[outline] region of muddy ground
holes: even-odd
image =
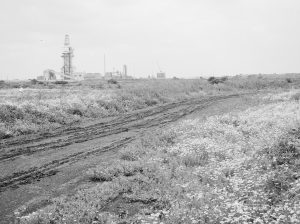
[[[171,103],[142,110],[120,116],[87,121],[81,124],[65,127],[46,134],[37,134],[24,136],[3,140],[0,143],[0,223],[10,223],[13,219],[13,211],[25,203],[36,198],[45,199],[57,196],[63,194],[71,194],[80,188],[87,187],[93,184],[87,178],[84,174],[87,169],[103,162],[117,158],[119,149],[126,146],[135,140],[146,130],[153,128],[161,128],[184,117],[197,116],[204,117],[208,115],[217,114],[221,107],[226,107],[229,111],[242,103],[242,97],[237,94],[225,96],[215,96],[199,99],[194,99]]]

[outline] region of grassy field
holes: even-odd
[[[75,195],[59,197],[48,201],[49,205],[42,209],[20,218],[20,223],[162,223],[177,224],[185,223],[300,223],[300,217],[300,168],[300,118],[299,89],[275,93],[264,93],[246,98],[244,105],[249,105],[248,109],[222,113],[202,119],[195,118],[187,119],[175,124],[168,130],[146,133],[135,144],[123,149],[118,159],[88,170],[86,174],[89,179],[95,183],[92,187],[80,190]]]
[[[293,76],[282,76],[276,77],[270,76],[256,76],[238,77],[215,79],[216,82],[210,82],[205,79],[189,80],[171,79],[173,80],[131,80],[109,81],[104,80],[94,81],[88,81],[77,83],[62,84],[31,82],[0,82],[0,139],[26,134],[47,132],[53,129],[89,118],[99,118],[117,115],[144,108],[174,101],[183,100],[188,98],[230,93],[235,92],[242,92],[263,90],[288,89],[294,86],[299,86],[300,78]]]
[[[207,94],[213,94],[218,88],[208,88],[207,84],[203,81],[180,80],[148,81],[133,80],[133,81],[110,84],[105,81],[100,81],[97,83],[91,83],[87,82],[67,85],[66,86],[56,85],[35,85],[30,88],[8,88],[3,88],[0,92],[1,99],[0,102],[0,138],[32,133],[40,131],[45,131],[82,120],[86,118],[98,118],[116,115],[147,107],[196,96],[203,96]]]

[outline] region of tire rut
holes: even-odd
[[[23,155],[30,155],[35,153],[39,151],[44,151],[52,149],[64,147],[75,143],[79,143],[91,140],[98,138],[120,133],[125,132],[137,126],[127,125],[132,122],[137,121],[141,121],[146,118],[151,116],[160,115],[163,111],[167,111],[171,109],[175,108],[179,105],[181,106],[191,104],[191,102],[185,103],[174,103],[159,107],[154,110],[146,111],[142,113],[122,117],[114,122],[107,124],[99,123],[101,124],[92,125],[85,128],[72,129],[63,134],[59,133],[59,134],[51,135],[52,138],[60,135],[60,138],[48,142],[42,143],[38,143],[46,138],[39,136],[34,140],[31,139],[30,145],[25,145],[29,142],[25,141],[19,142],[19,145],[10,149],[12,146],[16,145],[16,142],[7,145],[6,146],[4,142],[2,148],[6,147],[6,153],[0,153],[0,162],[17,157]]]
[[[0,162],[8,162],[15,159],[19,156],[30,155],[41,151],[45,151],[53,149],[59,149],[72,144],[84,142],[95,139],[130,131],[140,131],[148,128],[162,126],[175,121],[193,112],[218,101],[239,96],[237,93],[232,95],[211,97],[204,99],[195,99],[183,102],[173,103],[154,108],[142,112],[122,116],[115,120],[109,123],[99,123],[82,128],[68,128],[64,134],[60,132],[53,134],[48,134],[52,137],[44,137],[40,135],[31,136],[32,141],[30,145],[28,142],[15,146],[20,139],[9,141],[2,144],[2,148],[6,146],[5,152],[0,153]],[[53,160],[39,167],[32,167],[27,170],[13,173],[0,179],[0,193],[9,188],[14,188],[24,184],[28,184],[41,179],[45,177],[57,174],[62,166],[87,158],[89,156],[99,154],[111,150],[120,148],[126,145],[135,139],[134,137],[127,137],[103,147],[88,148],[82,151],[69,155],[57,160]]]
[[[33,167],[26,171],[18,172],[0,179],[0,192],[4,191],[8,188],[18,187],[18,185],[28,184],[38,180],[45,177],[54,175],[59,172],[59,168],[60,168],[67,163],[75,162],[89,156],[94,155],[107,151],[123,147],[129,143],[134,140],[134,137],[130,137],[117,141],[116,141],[111,144],[107,146],[101,147],[96,147],[88,151],[79,152],[63,158],[58,160],[54,160],[42,166],[38,167]]]

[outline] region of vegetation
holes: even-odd
[[[212,76],[213,77],[209,77],[208,80],[208,82],[211,84],[216,84],[223,83],[229,79],[226,77],[217,78]]]
[[[250,76],[248,77],[218,78],[212,77],[208,81],[204,79],[192,80],[179,80],[175,79],[167,80],[113,80],[93,82],[89,81],[78,83],[69,83],[62,81],[54,83],[44,83],[33,80],[29,82],[0,82],[0,139],[25,134],[40,132],[47,132],[52,129],[83,120],[87,118],[99,118],[107,116],[112,116],[125,113],[144,108],[174,101],[187,99],[193,97],[203,97],[209,95],[224,94],[228,93],[286,88],[299,85],[299,78],[292,77],[294,81],[291,83],[286,81],[286,77],[279,78]]]
[[[36,212],[29,214],[24,214],[19,223],[167,223],[171,224],[190,223],[300,223],[300,217],[300,150],[299,146],[300,132],[300,116],[298,91],[291,91],[278,94],[263,94],[259,99],[256,95],[254,100],[261,102],[246,110],[232,112],[208,117],[204,120],[196,119],[185,120],[175,125],[167,131],[147,133],[133,145],[121,152],[119,159],[112,163],[102,164],[88,171],[87,176],[96,184],[92,187],[78,191],[75,195],[68,197],[64,196],[51,200],[51,204]]]
[[[118,81],[114,79],[109,79],[107,82],[110,84],[118,84]]]
[[[206,94],[202,89],[205,83],[195,82],[190,81],[174,82],[171,81],[165,82],[147,81],[123,83],[121,89],[118,83],[114,84],[108,83],[86,83],[57,85],[53,83],[46,86],[37,83],[33,85],[32,82],[28,84],[21,83],[7,84],[10,87],[16,85],[21,88],[6,88],[0,91],[1,98],[0,103],[0,138],[5,138],[13,136],[38,132],[46,132],[51,129],[59,127],[66,124],[74,123],[86,118],[99,118],[107,116],[112,116],[172,101],[185,99],[192,96],[202,96]],[[32,85],[31,88],[24,88],[28,85]]]
[[[63,81],[55,81],[54,84],[65,85],[69,82],[65,81],[61,80]]]

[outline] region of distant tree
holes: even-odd
[[[208,82],[211,84],[217,84],[222,83],[227,80],[227,77],[217,78],[213,76],[212,76],[208,78]]]
[[[4,80],[0,80],[0,88],[4,88],[5,86],[5,81]]]
[[[39,82],[35,79],[31,79],[33,80],[30,80],[31,84],[35,85]]]
[[[290,78],[286,78],[286,80],[288,83],[292,83],[292,79]]]
[[[228,79],[228,77],[224,76],[223,77],[222,76],[220,80],[223,82],[227,81]]]
[[[69,82],[65,81],[61,80],[62,81],[55,81],[54,84],[64,85],[68,83]]]
[[[114,79],[110,79],[106,82],[108,82],[108,84],[118,84],[118,81]]]
[[[212,76],[208,78],[208,82],[213,82],[216,78],[213,76]]]

